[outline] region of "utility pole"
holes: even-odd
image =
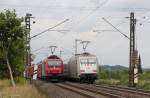
[[[101,18],[115,29],[121,34],[128,39],[129,39],[130,43],[130,52],[129,56],[130,54],[129,59],[129,86],[132,87],[136,86],[136,85],[138,82],[138,65],[139,67],[138,60],[138,51],[135,46],[135,31],[136,19],[134,18],[134,14],[133,12],[130,13],[130,17],[126,17],[126,18],[130,18],[130,37],[129,37],[123,33],[117,28],[107,20],[105,18]]]
[[[131,87],[135,87],[138,81],[138,73],[137,64],[136,61],[137,63],[138,52],[135,48],[135,31],[136,19],[134,18],[134,14],[132,11],[130,14],[130,54],[129,69],[129,86]]]
[[[30,22],[31,18],[34,18],[30,16],[32,16],[32,14],[28,13],[27,13],[25,17],[26,33],[26,39],[25,37],[26,43],[26,55],[25,59],[26,57],[25,64],[26,66],[30,66],[31,64],[31,53],[30,40],[30,34],[31,26]]]

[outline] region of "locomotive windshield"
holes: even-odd
[[[82,64],[90,64],[93,65],[91,64],[96,64],[96,60],[94,59],[81,59],[80,62]]]
[[[61,61],[48,61],[48,66],[61,66]]]

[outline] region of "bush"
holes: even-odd
[[[22,85],[27,84],[28,81],[23,77],[17,77],[16,76],[15,81],[17,84],[21,84]]]
[[[99,73],[99,77],[97,81],[96,82],[96,83],[101,84],[116,85],[128,86],[128,70],[116,71],[111,71],[111,72],[107,70],[104,70]],[[144,89],[149,89],[150,91],[150,71],[144,71],[143,74],[139,74],[139,83],[137,84],[137,88]]]

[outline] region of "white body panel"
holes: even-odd
[[[97,65],[98,65],[97,62],[97,58],[95,57],[79,57],[79,68],[80,72],[78,73],[83,74],[92,74],[97,73],[97,68],[98,70]]]

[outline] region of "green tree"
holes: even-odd
[[[5,58],[7,67],[9,72],[10,77],[13,87],[15,87],[14,77],[12,76],[17,76],[19,74],[23,71],[23,60],[25,47],[25,43],[24,39],[26,34],[25,35],[25,30],[23,25],[21,24],[23,21],[23,19],[22,18],[18,18],[15,11],[16,10],[12,11],[6,10],[5,12],[1,12],[0,15],[0,52],[2,52],[1,55],[2,53],[1,57]]]
[[[138,63],[138,71],[141,75],[143,73],[142,70],[141,58],[139,54]]]

